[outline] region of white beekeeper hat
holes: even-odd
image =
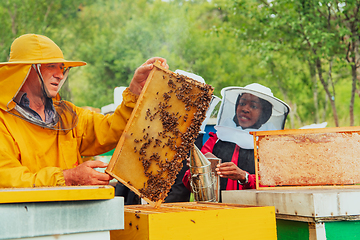
[[[257,83],[253,83],[243,87],[227,87],[221,90],[222,101],[217,118],[217,124],[215,127],[219,139],[235,143],[241,147],[248,149],[253,148],[253,139],[247,132],[254,131],[280,130],[284,128],[286,118],[291,108],[284,102],[273,95],[271,89]],[[235,113],[236,102],[239,96],[244,93],[249,93],[269,102],[272,106],[272,111],[269,119],[257,129],[253,129],[249,128],[245,129],[236,126],[236,124],[233,120]]]

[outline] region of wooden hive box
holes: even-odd
[[[110,199],[114,198],[114,188],[110,186],[103,186],[94,185],[90,186],[67,186],[45,187],[21,188],[0,188],[0,204],[5,203],[12,203],[35,202],[50,202],[69,201],[92,200],[101,200]]]
[[[314,188],[331,186],[332,187],[356,187],[360,180],[360,127],[340,127],[338,128],[304,129],[292,130],[253,132],[255,145],[254,151],[255,157],[255,164],[257,184],[256,189],[272,189],[280,187],[310,187]]]
[[[276,232],[275,208],[273,206],[261,207],[251,207],[243,205],[233,204],[209,203],[203,203],[189,202],[187,203],[167,203],[163,204],[158,208],[151,207],[150,205],[141,205],[125,206],[125,222],[124,230],[110,231],[111,240],[121,239],[126,240],[134,239],[139,240],[208,240],[213,239],[230,240],[235,239],[260,240],[270,240],[277,239]]]
[[[211,99],[213,90],[211,86],[204,84],[162,68],[159,63],[155,63],[139,98],[110,161],[106,172],[128,187],[151,205],[158,206],[162,203],[175,180],[177,173],[182,169],[182,162],[186,157],[199,132]]]

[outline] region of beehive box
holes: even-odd
[[[110,199],[114,198],[114,188],[110,186],[96,185],[90,186],[67,186],[45,187],[23,188],[0,188],[0,204],[5,203],[12,203],[35,202],[50,202],[69,201],[92,200],[101,200]]]
[[[254,150],[257,185],[256,189],[271,189],[275,187],[289,187],[294,186],[299,187],[322,187],[326,186],[337,187],[343,187],[347,186],[354,187],[354,184],[360,183],[360,127],[307,129],[272,131],[253,132],[255,149]]]
[[[155,63],[129,120],[111,159],[106,172],[128,187],[153,206],[159,206],[166,196],[175,180],[177,173],[182,169],[182,162],[186,157],[196,138],[212,97],[213,87],[201,83],[163,68],[159,64]]]
[[[269,240],[277,239],[276,234],[275,210],[273,206],[261,207],[251,207],[243,205],[234,204],[204,203],[189,202],[187,203],[167,203],[163,204],[158,208],[154,208],[148,205],[143,205],[125,206],[125,223],[124,230],[111,231],[111,240],[121,239],[126,240],[134,239],[139,240],[185,240],[206,240],[213,239],[230,240],[235,239],[260,240]]]

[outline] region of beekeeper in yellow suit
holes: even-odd
[[[103,168],[108,165],[100,161],[91,161],[83,162],[81,156],[92,156],[104,153],[115,147],[123,131],[155,60],[160,60],[165,68],[169,68],[165,59],[156,57],[148,60],[137,69],[129,86],[123,93],[123,102],[112,115],[104,115],[80,108],[67,101],[61,101],[58,92],[68,75],[70,68],[86,65],[86,62],[65,60],[61,49],[51,40],[45,36],[33,34],[26,34],[16,38],[11,46],[9,62],[0,62],[0,187],[24,187],[108,184],[111,178],[108,174],[97,171],[93,168]]]

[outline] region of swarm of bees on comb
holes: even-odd
[[[201,83],[182,75],[177,74],[163,68],[158,63],[152,70],[125,129],[106,171],[152,205],[157,207],[164,200],[175,180],[178,173],[182,168],[182,161],[186,159],[200,130],[201,125],[204,119],[212,97],[213,88],[209,85]]]

